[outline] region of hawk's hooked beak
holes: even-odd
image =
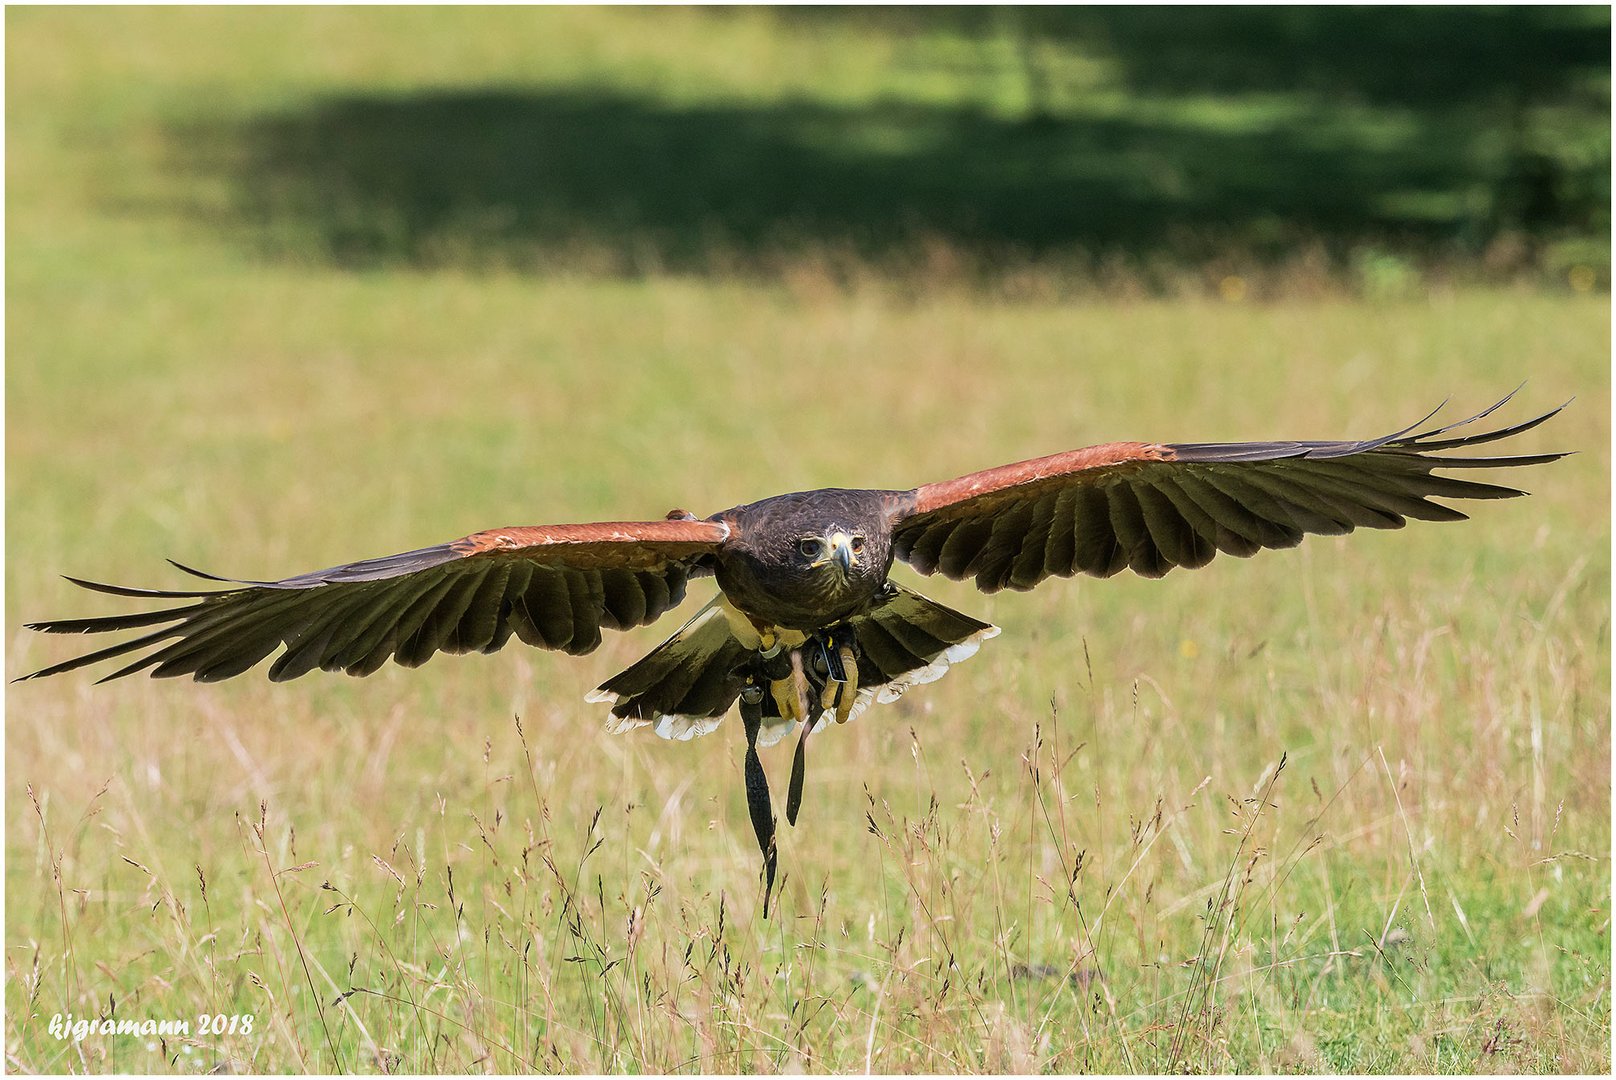
[[[839,563],[844,574],[849,572],[857,563],[857,556],[854,551],[852,538],[845,533],[839,531],[832,534],[830,538],[830,557]]]
[[[836,531],[821,539],[813,541],[818,550],[818,557],[808,565],[813,569],[820,569],[835,561],[844,575],[859,563],[859,551],[864,543],[862,537],[854,537],[840,531]],[[804,540],[805,545],[811,541]]]

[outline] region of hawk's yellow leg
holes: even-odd
[[[839,683],[828,679],[821,692],[820,706],[823,711],[835,711],[837,723],[844,724],[849,719],[858,689],[858,674],[855,656],[851,645],[843,644],[838,649],[838,655],[847,681]]]
[[[792,649],[791,656],[792,673],[791,678],[791,688],[796,717],[806,723],[812,722],[808,712],[810,690],[804,667],[801,648]]]
[[[838,651],[847,680],[841,687],[841,694],[836,710],[836,719],[838,724],[845,724],[849,719],[859,686],[859,679],[857,663],[851,645],[843,644]]]
[[[770,691],[781,717],[796,721],[807,721],[810,690],[801,657],[801,649],[797,648],[790,651],[791,673],[785,678],[769,681]]]
[[[793,721],[801,719],[799,712],[796,693],[792,677],[770,681],[770,690],[780,716]]]

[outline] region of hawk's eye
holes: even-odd
[[[812,559],[820,553],[822,540],[811,536],[800,540],[797,545],[797,549],[802,556]]]
[[[867,539],[861,535],[855,535],[851,540],[851,548],[854,554],[862,554]]]

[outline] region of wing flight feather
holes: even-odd
[[[528,645],[585,653],[599,645],[602,628],[625,629],[651,622],[683,599],[687,580],[709,572],[711,557],[729,534],[729,525],[699,520],[671,520],[505,528],[476,533],[450,543],[328,568],[272,582],[242,581],[218,577],[177,564],[186,573],[230,586],[215,590],[147,590],[69,579],[84,588],[123,597],[185,601],[156,611],[31,623],[29,628],[50,633],[85,634],[156,627],[140,636],[57,663],[23,677],[32,680],[134,653],[141,654],[101,682],[150,669],[154,677],[191,676],[201,682],[234,677],[283,649],[268,673],[275,682],[297,677],[317,667],[365,676],[391,659],[415,667],[439,652],[494,651],[515,633]]]
[[[1508,402],[1513,393],[1474,416],[1414,434],[1436,414],[1390,435],[1362,441],[1290,441],[1223,443],[1109,443],[990,469],[893,495],[888,504],[895,555],[922,573],[974,580],[984,591],[1031,588],[1049,577],[1084,573],[1105,578],[1126,569],[1155,578],[1177,567],[1200,568],[1220,552],[1246,558],[1261,549],[1296,546],[1306,534],[1342,534],[1357,528],[1401,528],[1409,518],[1457,522],[1467,515],[1435,499],[1498,499],[1525,494],[1514,487],[1441,475],[1438,469],[1515,468],[1557,460],[1561,453],[1484,456],[1441,454],[1511,438],[1541,425],[1566,406],[1500,428],[1461,433]]]

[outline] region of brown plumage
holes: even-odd
[[[517,527],[476,533],[450,543],[267,582],[231,581],[179,567],[227,588],[189,591],[141,590],[68,579],[92,591],[181,603],[142,613],[30,623],[47,633],[147,632],[23,676],[38,678],[134,654],[102,681],[138,672],[215,681],[242,673],[278,651],[268,675],[279,682],[318,668],[365,676],[389,660],[416,667],[438,652],[496,651],[513,635],[529,645],[581,654],[598,647],[602,632],[649,624],[681,602],[689,579],[715,575],[720,595],[670,639],[590,696],[610,704],[614,729],[652,724],[666,737],[685,738],[711,730],[740,697],[748,740],[748,782],[759,839],[772,863],[772,820],[756,801],[767,788],[754,753],[806,718],[792,789],[799,793],[807,734],[834,716],[840,721],[938,676],[998,630],[888,581],[894,558],[921,573],[973,580],[982,590],[1029,589],[1052,576],[1111,576],[1127,568],[1148,578],[1205,565],[1220,552],[1241,557],[1297,544],[1307,533],[1342,534],[1357,528],[1401,528],[1408,518],[1451,522],[1467,515],[1433,499],[1493,499],[1524,494],[1513,488],[1438,473],[1549,462],[1563,455],[1466,456],[1449,453],[1508,438],[1545,422],[1560,409],[1504,428],[1452,435],[1503,405],[1507,398],[1473,418],[1414,434],[1415,427],[1367,441],[1201,444],[1111,443],[1012,464],[905,491],[829,489],[780,495],[699,519],[683,510],[656,521]]]

